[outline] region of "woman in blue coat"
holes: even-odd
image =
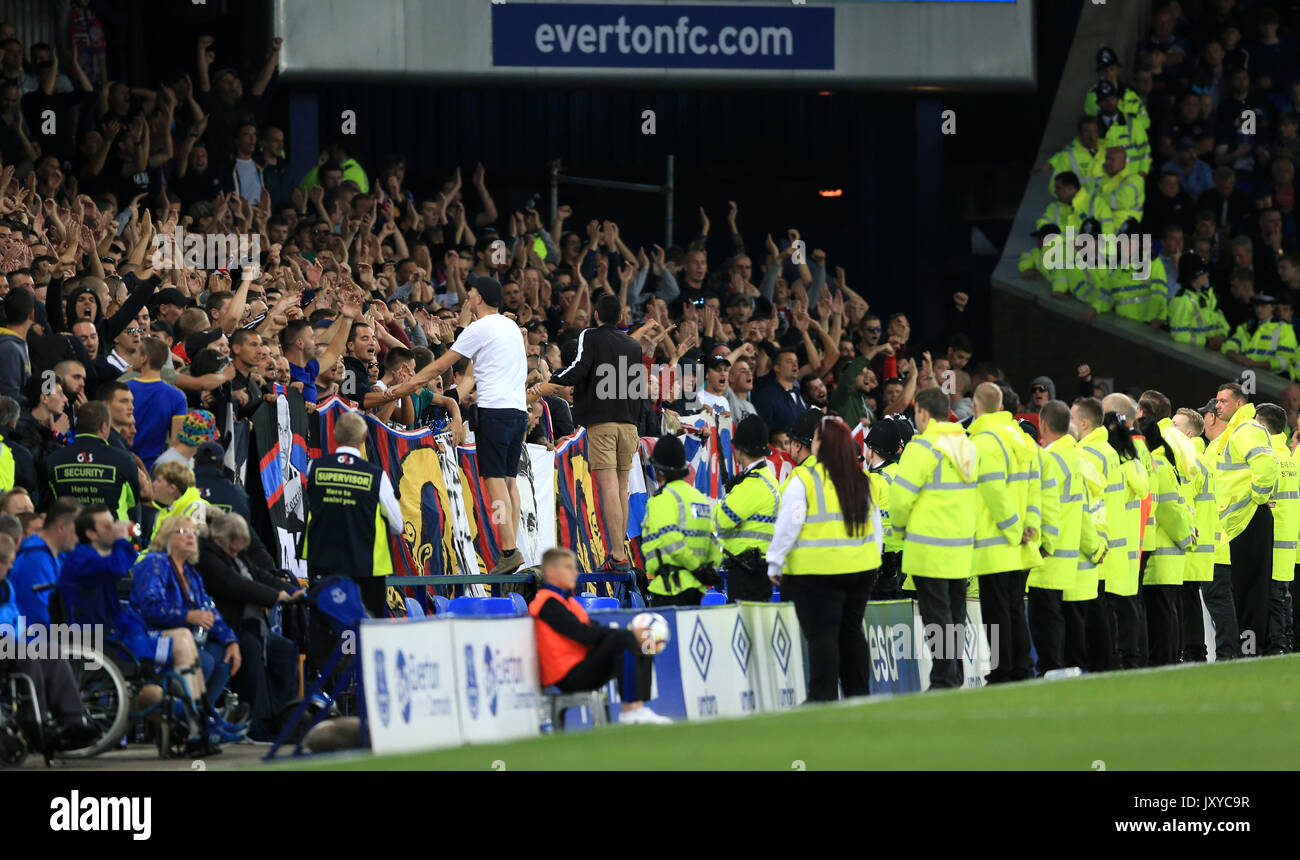
[[[225,688],[230,676],[238,672],[242,661],[237,636],[226,623],[207,594],[201,576],[193,566],[198,561],[198,527],[185,515],[172,515],[160,524],[143,559],[134,566],[130,603],[150,627],[175,640],[190,636],[196,647],[203,674],[195,672],[185,675],[205,720],[204,727],[192,726],[192,745],[210,752],[215,744],[240,740],[247,729],[247,724],[231,725],[218,717],[213,706]]]

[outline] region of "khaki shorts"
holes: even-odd
[[[612,469],[618,471],[630,471],[639,442],[636,425],[629,423],[604,422],[590,426],[587,430],[589,463],[592,470]]]

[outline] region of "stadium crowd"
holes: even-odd
[[[231,457],[236,425],[292,389],[313,409],[332,396],[390,426],[472,437],[488,494],[505,507],[494,574],[519,570],[517,471],[524,441],[548,445],[585,427],[609,533],[621,536],[629,520],[627,482],[639,438],[655,438],[651,461],[660,484],[642,524],[643,576],[654,605],[698,605],[708,587],[726,586],[733,599],[767,599],[774,583],[794,602],[810,646],[809,699],[868,692],[867,646],[861,629],[866,600],[915,589],[925,622],[962,626],[968,583],[977,583],[985,624],[1009,646],[989,681],[1028,678],[1031,633],[1042,673],[1072,665],[1094,670],[1206,658],[1199,597],[1215,618],[1218,657],[1290,649],[1287,574],[1295,555],[1295,471],[1284,431],[1300,402],[1256,413],[1229,384],[1214,408],[1175,411],[1158,392],[1097,398],[1086,366],[1072,407],[1061,403],[1052,380],[1039,376],[1022,401],[990,362],[974,363],[963,292],[951,297],[937,344],[915,344],[907,316],[873,309],[874,290],[857,286],[794,228],[756,243],[731,202],[721,236],[702,207],[698,234],[682,247],[632,246],[606,213],[498,211],[482,165],[453,171],[434,187],[409,188],[400,154],[368,170],[341,137],[301,177],[287,168],[284,132],[262,116],[280,45],[278,38],[256,77],[216,69],[213,38],[198,38],[194,67],[146,88],[108,80],[80,43],[66,63],[49,44],[23,45],[13,27],[0,22],[0,160],[0,571],[8,575],[0,621],[20,626],[69,619],[106,624],[139,659],[186,674],[194,751],[274,735],[276,714],[297,692],[299,643],[271,629],[267,610],[300,597],[303,585],[277,568],[275,535],[258,532]],[[388,477],[361,455],[364,424],[348,420],[308,474],[308,573],[353,575],[372,614],[385,614],[386,536],[403,528]],[[1057,226],[1143,217],[1143,205],[1102,207],[1104,196],[1140,195],[1142,184],[1113,179],[1143,170],[1147,108],[1125,89],[1120,115],[1102,86],[1097,108],[1105,122],[1128,124],[1128,143],[1097,160],[1101,173],[1058,171]],[[681,436],[700,412],[731,419],[738,467],[720,504],[690,486]],[[596,641],[543,594],[532,611],[557,633],[543,650],[543,675],[564,682]],[[933,686],[960,684],[960,658],[936,651]],[[1236,345],[1251,356],[1263,329],[1244,320]],[[616,540],[606,568],[630,573],[633,562]],[[1237,224],[1215,221],[1209,239],[1231,246]],[[1205,275],[1179,263],[1186,290],[1201,295]],[[567,602],[573,575],[557,569],[547,580]],[[1087,181],[1099,188],[1090,211],[1069,189]],[[227,686],[248,706],[240,713],[216,709]],[[35,133],[47,107],[57,112],[59,135]],[[58,582],[66,607],[32,588]],[[1181,80],[1167,64],[1158,79],[1166,90]],[[52,677],[47,695],[54,702],[69,681]],[[1257,155],[1233,150],[1232,168]],[[1012,608],[1028,593],[1029,619]],[[645,633],[615,643],[635,649]]]

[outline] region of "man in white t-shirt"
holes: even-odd
[[[500,283],[489,277],[471,275],[467,282],[469,303],[474,319],[461,333],[447,351],[405,382],[390,388],[390,392],[402,396],[412,393],[462,359],[468,359],[473,366],[477,395],[478,428],[475,437],[478,470],[485,483],[494,512],[504,506],[509,513],[504,517],[495,517],[501,542],[501,554],[491,574],[511,573],[523,565],[524,560],[516,545],[515,526],[519,519],[520,505],[516,479],[528,423],[526,396],[527,359],[523,336],[517,324],[498,313],[504,298]]]
[[[726,356],[708,356],[705,360],[705,387],[697,392],[697,399],[701,405],[710,407],[715,415],[730,412],[731,406],[726,396],[731,363]]]

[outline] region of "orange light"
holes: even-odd
[[[820,189],[818,192],[819,196],[826,198],[839,197],[843,195],[843,189],[839,188],[833,189]]]
[[[824,90],[822,91],[818,91],[818,96],[829,96],[833,95],[833,92],[829,90]]]

